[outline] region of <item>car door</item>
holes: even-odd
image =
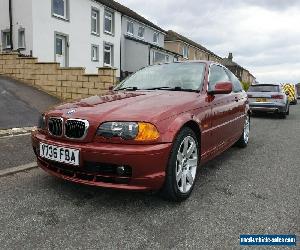
[[[217,94],[210,97],[211,113],[211,150],[217,150],[218,148],[223,146],[233,137],[234,133],[232,123],[236,115],[234,112],[236,112],[235,108],[236,104],[234,99],[234,95],[232,93],[228,94]],[[210,67],[209,75],[208,90],[213,90],[217,82],[230,82],[230,79],[224,68],[221,65],[213,64]]]
[[[233,119],[232,124],[232,128],[234,128],[234,133],[235,131],[234,137],[240,137],[242,133],[244,127],[245,119],[245,114],[247,98],[247,95],[243,89],[242,85],[238,78],[230,71],[227,69],[225,69],[233,85],[233,91],[232,96],[234,100]]]

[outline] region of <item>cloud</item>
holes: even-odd
[[[130,0],[119,0],[119,2],[129,7],[150,20],[164,29],[172,29],[205,46],[210,50],[223,57],[227,56],[229,52],[233,52],[235,61],[251,71],[260,81],[269,82],[283,82],[287,81],[300,82],[299,66],[300,60],[300,29],[296,27],[300,24],[300,0],[217,0],[213,1],[201,0],[183,0],[179,1],[169,0],[154,0],[150,1]]]

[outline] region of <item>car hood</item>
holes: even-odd
[[[162,91],[139,91],[135,92],[111,92],[103,96],[94,96],[69,103],[66,103],[58,106],[48,113],[52,115],[57,115],[70,118],[89,119],[94,119],[104,121],[142,121],[155,122],[178,114],[190,110],[195,103],[195,99],[200,96],[198,93],[192,92]]]

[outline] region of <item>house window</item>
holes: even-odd
[[[113,45],[109,44],[106,44],[105,42],[104,47],[104,66],[112,66],[113,64]]]
[[[99,26],[99,11],[96,9],[92,8],[91,15],[91,30],[92,34],[100,35],[98,34],[100,33]]]
[[[127,34],[132,35],[134,35],[134,26],[133,22],[128,21],[127,24]]]
[[[184,45],[183,48],[183,57],[187,59],[189,54],[188,46],[186,45]]]
[[[18,34],[18,48],[21,49],[25,49],[26,45],[25,47],[25,30],[23,29],[19,29]]]
[[[105,11],[104,22],[104,31],[107,33],[112,34],[113,32],[113,13],[109,11]]]
[[[68,13],[68,8],[69,0],[52,0],[52,12],[53,16],[59,17],[65,19],[69,18],[68,17],[67,15]]]
[[[154,43],[158,44],[159,36],[159,34],[158,33],[154,33],[153,36],[153,43]]]
[[[98,62],[99,60],[99,46],[95,45],[92,45],[91,50],[91,60],[94,62]]]
[[[3,49],[11,49],[11,36],[10,31],[3,31],[2,34],[2,43]]]
[[[168,59],[169,57],[165,55],[166,54],[160,52],[154,51],[153,64],[155,64],[164,63],[168,61],[170,59]]]
[[[140,38],[144,38],[145,28],[141,26],[140,26],[138,30],[138,37]]]

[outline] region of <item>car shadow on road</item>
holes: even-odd
[[[276,114],[272,113],[256,113],[251,115],[252,118],[265,119],[270,119],[279,120],[281,119],[278,114],[274,113]]]
[[[200,200],[210,196],[210,192],[215,191],[210,189],[212,180],[219,169],[221,169],[223,162],[228,160],[235,155],[234,152],[238,150],[234,147],[202,166],[200,166],[196,179],[196,183],[191,197],[185,202],[180,203],[165,201],[159,194],[159,192],[139,192],[108,189],[78,184],[66,181],[49,176],[45,178],[47,187],[53,189],[54,193],[64,196],[64,198],[72,202],[76,207],[82,207],[91,204],[97,207],[114,208],[132,206],[138,206],[141,208],[151,208],[155,209],[160,208],[172,208],[181,206],[189,202],[197,202]]]

